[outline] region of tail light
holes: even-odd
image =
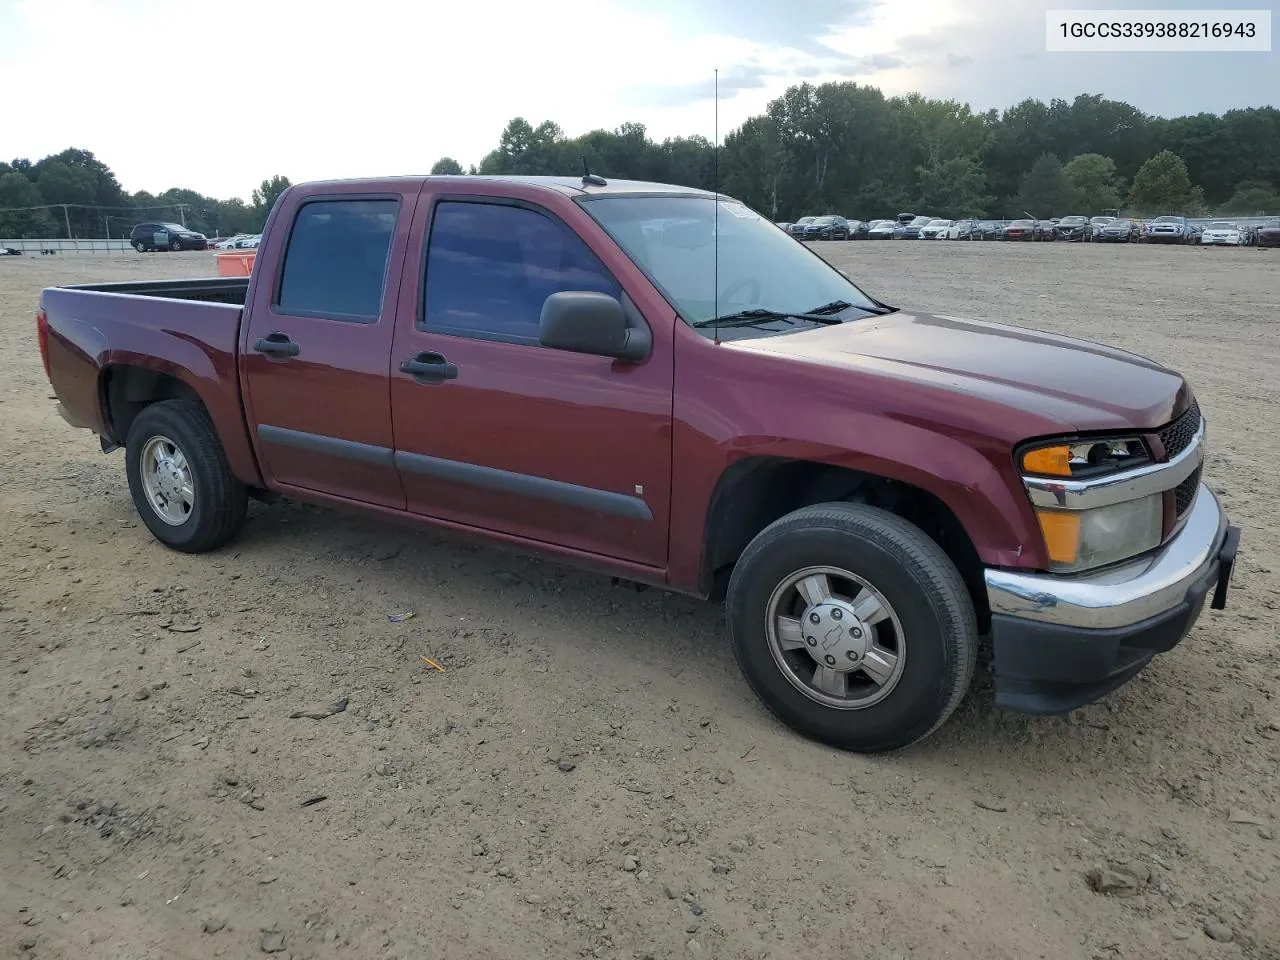
[[[51,379],[51,375],[49,351],[49,331],[47,314],[43,307],[39,307],[36,317],[36,324],[38,343],[42,361],[47,379]]]

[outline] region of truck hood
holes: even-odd
[[[790,334],[730,341],[725,346],[832,369],[916,382],[922,386],[1003,406],[1043,420],[1046,430],[1072,431],[1146,429],[1165,425],[1190,404],[1190,392],[1182,376],[1146,358],[1103,345],[1009,325],[954,317],[898,312]]]

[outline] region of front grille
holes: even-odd
[[[1172,459],[1188,448],[1201,424],[1201,414],[1197,402],[1193,400],[1191,407],[1175,421],[1159,431],[1159,437],[1164,448],[1166,459]]]
[[[1190,507],[1195,498],[1198,488],[1203,466],[1199,465],[1194,472],[1175,488],[1175,514],[1180,519]]]

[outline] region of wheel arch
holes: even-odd
[[[980,627],[985,629],[990,615],[981,560],[974,541],[954,511],[941,498],[917,485],[885,476],[817,461],[754,454],[733,462],[720,475],[713,490],[704,527],[699,572],[699,590],[713,600],[723,599],[734,566],[749,542],[769,524],[795,510],[825,502],[839,501],[865,503],[885,509],[911,522],[937,543],[955,564],[975,605]]]

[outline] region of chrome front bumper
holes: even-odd
[[[1192,630],[1212,590],[1214,608],[1224,608],[1241,533],[1229,523],[1214,494],[1202,483],[1182,528],[1174,538],[1153,555],[1097,573],[1073,576],[1038,575],[991,569],[985,575],[991,612],[990,629],[993,644],[996,703],[1003,708],[1031,714],[1067,713],[1113,691],[1140,672],[1152,658],[1175,647]]]
[[[991,613],[1040,623],[1087,629],[1101,629],[1131,626],[1174,609],[1183,603],[1190,587],[1202,581],[1219,562],[1219,554],[1227,537],[1228,521],[1214,493],[1202,483],[1181,531],[1159,551],[1142,559],[1094,574],[1059,576],[990,569],[984,574]]]

